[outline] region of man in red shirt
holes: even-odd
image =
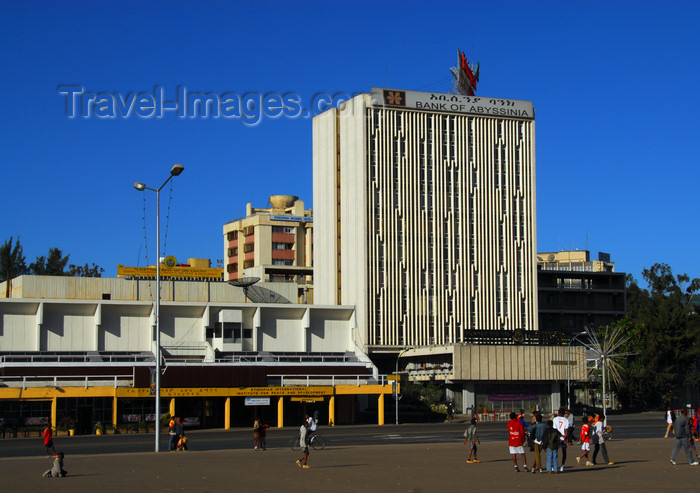
[[[521,455],[522,457],[524,471],[527,472],[527,467],[525,451],[523,446],[525,442],[525,432],[522,423],[518,420],[517,416],[514,412],[510,412],[510,420],[507,425],[509,432],[509,450],[513,460],[515,472],[519,472],[517,460],[517,455]]]
[[[53,442],[52,435],[52,430],[50,425],[47,425],[43,431],[42,434],[45,448],[46,446],[47,457],[49,457],[49,450],[50,448],[55,456],[56,452]]]

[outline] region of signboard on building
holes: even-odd
[[[266,406],[270,405],[270,399],[269,397],[265,398],[256,398],[248,397],[246,398],[245,399],[245,406]]]
[[[371,88],[372,106],[399,109],[411,109],[486,116],[504,117],[529,120],[534,119],[534,109],[532,101],[514,100],[462,95],[399,90],[380,88]]]
[[[252,397],[305,396],[320,396],[333,395],[333,387],[329,386],[316,386],[314,387],[253,387],[231,388],[216,387],[210,388],[167,388],[161,389],[162,395],[166,397],[188,397],[211,396]]]
[[[164,265],[160,269],[160,274],[162,278],[170,278],[174,277],[181,278],[200,278],[223,279],[223,268],[203,268],[181,267],[168,267]],[[118,277],[128,276],[143,277],[156,277],[156,267],[127,267],[122,265],[118,265]]]
[[[280,221],[287,221],[308,222],[313,222],[313,217],[293,216],[271,215],[270,218],[271,220]]]
[[[531,393],[519,393],[507,394],[488,394],[488,401],[533,401],[538,399],[538,395]]]

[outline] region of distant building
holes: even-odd
[[[298,298],[292,302],[308,303],[312,300],[313,258],[312,249],[313,227],[312,210],[304,210],[304,203],[295,196],[285,195],[270,196],[270,208],[253,208],[251,204],[247,204],[246,217],[226,223],[223,227],[226,280],[236,280],[246,277],[258,277],[264,282],[293,282],[298,285]]]
[[[585,326],[592,328],[604,327],[624,317],[626,313],[626,274],[615,272],[615,264],[611,262],[609,254],[600,253],[598,260],[590,261],[590,251],[577,251],[543,252],[537,254],[539,310],[539,327],[541,331],[562,331],[570,335],[583,331]]]

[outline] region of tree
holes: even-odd
[[[23,274],[54,276],[95,277],[101,277],[104,269],[95,263],[80,265],[68,264],[70,254],[64,256],[62,250],[56,247],[50,248],[47,256],[39,256],[27,267],[22,247],[18,238],[13,249],[11,236],[0,248],[0,282],[12,279]],[[10,282],[7,283],[5,296],[9,298]]]
[[[36,258],[36,261],[30,264],[29,267],[31,274],[36,275],[58,276],[67,275],[64,271],[69,259],[70,255],[63,256],[62,251],[58,248],[54,247],[49,249],[48,257],[41,256]]]
[[[10,293],[10,287],[12,279],[26,273],[27,269],[22,247],[18,236],[13,249],[12,244],[13,239],[11,236],[0,248],[0,282],[7,281],[5,297],[9,297]]]
[[[625,404],[647,409],[661,409],[670,404],[682,404],[695,398],[700,380],[700,317],[694,314],[690,302],[700,289],[700,279],[691,279],[685,274],[674,276],[668,264],[658,263],[642,272],[650,290],[641,289],[632,278],[628,278],[628,318],[619,322],[629,339],[624,350],[638,354],[627,357],[626,371],[623,376],[624,384],[619,390],[620,397]]]
[[[83,266],[77,266],[73,264],[69,264],[69,269],[66,275],[77,277],[101,277],[104,269],[94,263],[90,266],[87,263]]]

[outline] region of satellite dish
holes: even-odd
[[[260,277],[241,277],[243,278],[227,281],[230,285],[238,287],[247,288],[260,281]]]
[[[230,285],[243,288],[246,303],[248,299],[247,291],[248,292],[249,287],[260,281],[260,277],[243,277],[238,279],[227,281]]]

